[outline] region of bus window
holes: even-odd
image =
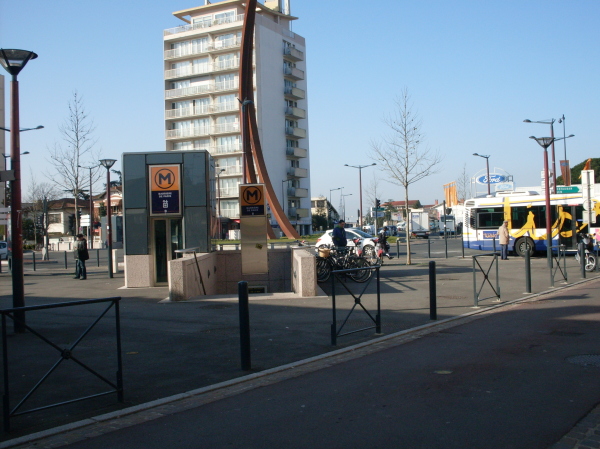
[[[499,228],[502,224],[504,219],[504,213],[502,208],[489,208],[485,209],[479,209],[477,212],[477,229],[495,229]]]

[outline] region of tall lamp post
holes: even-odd
[[[345,221],[346,220],[345,211],[345,197],[350,196],[352,196],[352,194],[344,194],[346,195],[342,195],[342,200],[343,210],[342,217]]]
[[[330,189],[329,204],[327,208],[328,212],[328,227],[331,220],[331,216],[330,209],[332,206],[331,199],[332,201],[332,192],[334,191],[343,189],[343,187],[338,188]],[[333,224],[332,222],[331,224]]]
[[[477,153],[473,153],[474,157],[475,156],[481,157],[486,159],[486,168],[487,176],[486,174],[487,186],[487,192],[489,196],[491,194],[490,187],[490,182],[489,163],[489,159],[490,155],[481,155]]]
[[[93,240],[92,227],[94,211],[93,199],[92,188],[92,170],[100,166],[101,165],[92,166],[88,167],[79,166],[80,168],[89,169],[89,181],[90,185],[89,190],[89,215],[88,236],[88,240],[89,248],[93,250]]]
[[[6,181],[5,184],[4,192],[3,207],[8,207],[8,200],[7,189],[8,181]],[[7,160],[10,160],[10,155],[2,155],[4,158],[4,170],[8,170],[8,167]],[[26,155],[31,153],[29,152],[30,151],[20,152],[21,155]],[[9,130],[2,128],[0,128],[4,130],[9,131]],[[7,239],[7,235],[3,237]],[[7,233],[7,229],[6,232]]]
[[[11,167],[14,172],[14,179],[11,183],[11,219],[12,241],[12,277],[13,307],[25,307],[24,290],[22,222],[20,158],[19,96],[17,76],[29,61],[38,57],[35,52],[15,49],[0,49],[0,63],[12,77],[11,82],[11,123],[10,127],[11,131],[10,142]],[[21,311],[15,313],[14,327],[15,333],[22,333],[26,331],[25,318],[25,313]]]
[[[553,181],[553,186],[552,193],[556,193],[556,174],[555,153],[554,140],[551,142],[552,148],[552,159]],[[522,122],[528,123],[549,124],[551,133],[550,138],[554,139],[553,124],[556,120],[554,118],[546,120],[538,121],[533,121],[526,119]],[[548,181],[548,176],[547,179]]]
[[[360,211],[359,224],[361,229],[362,229],[363,223],[363,218],[362,197],[362,179],[361,174],[362,168],[364,168],[376,165],[376,163],[371,163],[373,164],[365,165],[361,165],[355,166],[347,164],[345,164],[345,166],[358,169],[359,171],[359,205]]]
[[[219,239],[222,239],[222,232],[221,213],[220,202],[221,204],[220,182],[220,175],[227,170],[224,168],[219,168],[216,174],[217,178],[217,207],[218,223]]]
[[[552,243],[552,228],[551,219],[550,198],[549,181],[548,158],[547,148],[554,143],[554,137],[547,137],[537,138],[531,135],[530,138],[536,140],[541,147],[544,148],[544,165],[545,185],[546,227],[547,236],[546,241],[547,249],[548,267],[552,268],[552,251],[551,247]]]
[[[107,237],[108,259],[108,270],[109,278],[113,278],[113,271],[112,248],[112,237],[111,214],[111,198],[110,191],[111,193],[110,178],[110,169],[114,164],[117,161],[113,159],[104,159],[99,161],[101,165],[105,167],[107,172],[107,182],[106,180],[107,188]]]
[[[560,162],[561,168],[561,172],[563,175],[564,186],[570,186],[571,184],[570,167],[568,159],[567,161],[566,142],[567,136],[566,136],[565,118],[564,113],[561,118],[558,119],[558,124],[563,123],[563,132],[564,152],[564,160]],[[564,174],[562,169],[563,165],[565,167]],[[572,136],[567,137],[572,137]]]

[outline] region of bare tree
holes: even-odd
[[[395,100],[397,110],[384,120],[385,124],[390,128],[391,132],[389,136],[385,137],[381,143],[375,141],[372,145],[372,158],[378,161],[383,171],[387,174],[387,181],[400,186],[404,188],[406,211],[406,229],[407,265],[411,265],[410,238],[410,217],[408,213],[409,186],[438,171],[442,158],[438,151],[432,152],[428,147],[423,147],[422,123],[417,114],[413,111],[413,107],[408,90],[404,88],[399,98]]]
[[[470,178],[467,173],[466,164],[465,163],[457,181],[456,180],[458,200],[463,202],[469,197],[470,193]]]
[[[29,186],[27,194],[27,200],[31,205],[31,211],[35,217],[45,213],[44,206],[44,201],[51,201],[57,199],[59,196],[58,190],[54,184],[47,182],[39,182],[34,175],[33,171],[31,171],[31,178],[32,180]],[[34,226],[35,244],[37,248],[38,226],[41,224],[42,235],[47,237],[48,230],[49,226],[48,217],[46,215],[40,223],[34,219]],[[47,257],[47,238],[44,241],[44,246],[46,249],[44,256],[45,260]]]
[[[85,178],[88,172],[84,167],[93,167],[92,176],[92,183],[96,182],[101,175],[100,171],[97,167],[100,154],[95,148],[96,141],[93,137],[95,126],[86,111],[81,97],[74,91],[72,100],[68,103],[69,114],[65,121],[59,128],[63,142],[54,144],[53,148],[49,149],[50,157],[50,162],[56,173],[48,176],[59,188],[72,194],[75,199],[75,235],[79,230],[78,200],[86,197],[83,193],[83,188],[87,183]]]

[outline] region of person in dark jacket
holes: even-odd
[[[388,229],[387,227],[383,227],[378,236],[378,243],[379,247],[382,251],[390,260],[394,258],[389,253],[389,246],[387,242],[387,235]]]
[[[84,234],[78,234],[74,249],[74,255],[76,262],[76,271],[74,279],[78,279],[83,280],[87,279],[87,273],[86,268],[85,261],[89,259],[89,255],[87,247],[87,242],[83,235]]]
[[[347,240],[346,233],[344,227],[346,222],[342,219],[338,221],[338,225],[333,229],[332,238],[333,244],[337,247],[347,247]]]

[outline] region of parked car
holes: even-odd
[[[0,260],[4,259],[8,259],[8,246],[7,242],[1,241],[0,242]]]
[[[351,239],[358,238],[362,240],[359,245],[359,249],[363,251],[368,250],[374,251],[377,242],[377,238],[372,237],[371,235],[364,232],[359,229],[355,228],[345,228],[348,244],[348,246],[356,246]],[[319,237],[315,245],[317,249],[322,246],[327,245],[333,244],[332,237],[333,230],[328,230],[320,237]]]

